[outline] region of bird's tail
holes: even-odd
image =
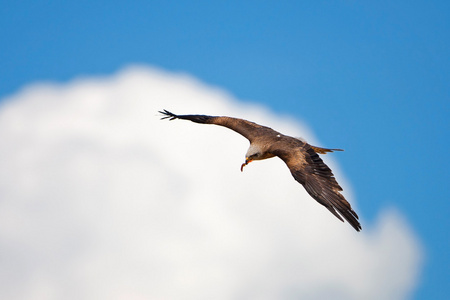
[[[333,149],[323,148],[315,146],[310,145],[312,146],[311,147],[316,153],[321,154],[326,154],[330,152],[339,151],[345,151],[342,149]]]

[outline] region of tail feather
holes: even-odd
[[[316,153],[321,154],[326,154],[330,152],[339,151],[345,151],[342,149],[335,149],[323,148],[315,146],[310,145],[312,146],[311,147]]]

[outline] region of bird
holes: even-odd
[[[342,189],[336,180],[332,171],[323,161],[318,154],[325,154],[336,151],[344,151],[341,149],[331,149],[314,146],[299,138],[288,136],[276,131],[269,127],[263,126],[253,122],[238,118],[223,116],[195,115],[178,115],[164,109],[158,113],[162,114],[161,120],[167,119],[171,121],[176,119],[187,120],[201,124],[212,124],[226,127],[240,134],[249,140],[250,145],[245,156],[245,161],[241,166],[241,173],[243,168],[253,161],[262,160],[274,157],[279,157],[287,166],[295,180],[304,186],[305,189],[311,197],[326,208],[343,223],[345,219],[358,233],[362,228],[357,213],[353,210],[350,204],[341,193]]]

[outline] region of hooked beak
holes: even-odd
[[[248,158],[246,158],[245,163],[244,162],[241,166],[241,172],[242,172],[244,167],[249,164],[252,160]]]

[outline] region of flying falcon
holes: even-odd
[[[323,161],[318,154],[324,154],[335,151],[344,151],[340,149],[328,149],[313,146],[297,138],[284,135],[272,129],[246,120],[223,116],[191,115],[177,115],[165,110],[160,112],[164,116],[160,119],[167,119],[171,120],[178,119],[188,120],[202,124],[213,124],[226,127],[242,135],[250,141],[250,145],[246,155],[245,162],[241,165],[241,170],[252,161],[257,160],[261,160],[277,156],[285,162],[295,180],[302,184],[311,197],[327,208],[330,212],[343,222],[342,216],[357,231],[363,229],[358,221],[358,215],[354,211],[341,193],[342,189],[336,180],[331,170]]]

